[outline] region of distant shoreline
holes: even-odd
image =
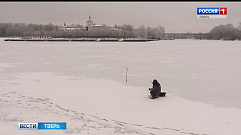
[[[4,41],[65,41],[82,42],[142,42],[153,41],[157,41],[160,39],[156,39],[140,38],[123,38],[125,39],[121,38],[33,38],[29,39],[19,38],[7,38],[9,39],[4,39]]]

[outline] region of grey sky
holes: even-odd
[[[63,25],[64,22],[69,25],[73,23],[74,24],[79,24],[84,25],[88,19],[89,13],[93,22],[97,24],[105,24],[109,26],[128,24],[130,24],[137,28],[142,25],[154,27],[160,25],[165,27],[166,32],[188,32],[208,32],[215,26],[222,24],[232,23],[236,28],[241,20],[241,2],[0,2],[0,22],[13,22],[20,23],[18,22],[29,23],[46,24],[50,23],[58,25]],[[228,11],[227,19],[198,19],[196,13],[197,7],[227,7]]]

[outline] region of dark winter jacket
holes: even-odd
[[[150,93],[151,93],[152,97],[158,97],[160,95],[161,91],[161,86],[156,79],[154,80],[153,81],[153,87]]]

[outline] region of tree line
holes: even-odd
[[[164,39],[165,37],[165,29],[163,26],[159,25],[155,27],[146,26],[142,25],[138,28],[134,28],[133,26],[134,25],[126,24],[119,26],[114,26],[114,28],[121,29],[121,30],[102,29],[93,31],[87,31],[83,30],[79,31],[73,31],[69,32],[59,31],[57,30],[62,27],[61,26],[52,24],[53,23],[45,24],[35,24],[15,23],[0,23],[0,37],[10,37],[33,38],[39,38],[54,37],[52,38],[58,37],[56,38],[73,37],[77,38],[84,37],[100,37],[105,38],[105,37],[109,38],[113,37],[120,38],[155,38]],[[235,39],[241,40],[241,22],[240,22],[238,27],[235,27],[231,24],[221,25],[213,27],[211,31],[208,33],[212,36],[209,36],[205,39],[210,39],[221,40],[219,39],[228,40],[237,40]],[[76,25],[78,27],[83,27],[81,28],[85,27],[81,25]]]
[[[240,22],[238,27],[234,27],[233,25],[229,23],[229,24],[216,26],[208,33],[213,34],[212,39],[221,40],[219,39],[228,40],[241,40],[241,22]]]
[[[165,31],[164,27],[163,27],[159,25],[156,27],[149,27],[151,26],[146,27],[143,25],[138,28],[134,29],[133,25],[126,24],[119,26],[115,26],[114,28],[120,29],[122,30],[117,30],[105,29],[90,31],[81,30],[71,31],[58,31],[58,29],[62,27],[61,26],[52,24],[53,23],[45,24],[35,24],[15,23],[0,23],[0,37],[13,37],[32,38],[36,38],[57,37],[74,37],[78,38],[83,37],[109,37],[130,38],[139,38],[137,37],[146,38],[162,38],[164,35]],[[75,26],[84,28],[84,26],[78,25]]]
[[[0,37],[38,37],[51,36],[55,34],[57,29],[60,27],[55,25],[54,25],[50,23],[45,25],[39,24],[34,24],[16,23],[0,23]]]

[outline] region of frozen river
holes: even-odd
[[[0,74],[35,72],[53,72],[58,74],[89,78],[100,78],[114,80],[130,86],[150,87],[150,83],[153,79],[157,79],[161,83],[163,91],[195,101],[203,102],[226,107],[236,107],[241,108],[241,103],[240,99],[241,95],[241,41],[219,41],[197,40],[182,40],[128,43],[120,42],[4,42],[2,38],[0,42]],[[126,67],[128,67],[128,83],[125,82]]]
[[[139,135],[157,135],[161,134],[170,135],[225,135],[229,134],[236,135],[240,135],[241,131],[240,127],[241,115],[241,103],[240,99],[241,95],[241,41],[183,40],[167,40],[148,42],[133,42],[129,43],[125,42],[11,42],[0,39],[0,134],[6,135],[10,134],[27,135],[42,135],[91,134],[118,135],[122,134]],[[50,131],[42,130],[18,130],[17,125],[21,122],[67,122],[67,129],[59,131],[54,130]],[[155,99],[156,100],[149,99],[149,93],[148,88],[152,86],[151,81],[156,78],[161,84],[163,91],[167,92],[166,97]],[[126,80],[126,67],[129,69],[127,73],[127,83]]]

